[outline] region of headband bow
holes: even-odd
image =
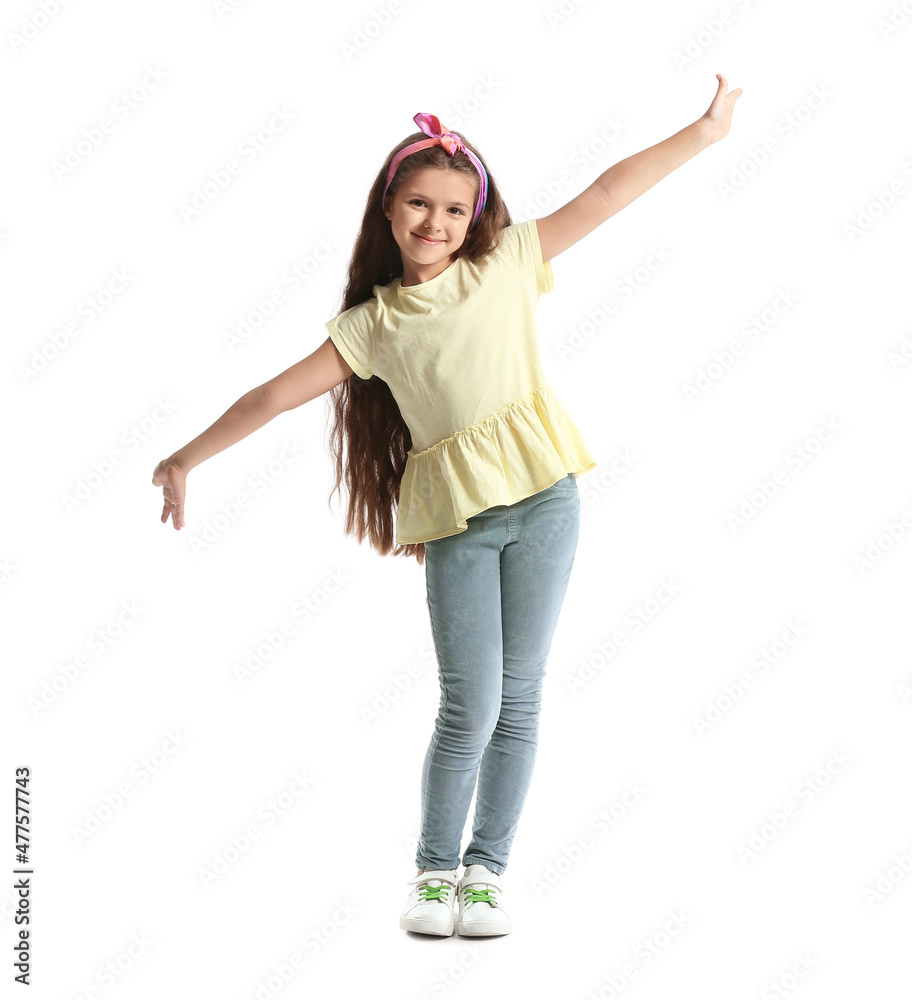
[[[464,153],[474,165],[479,174],[480,182],[477,201],[471,225],[476,225],[486,203],[488,182],[486,171],[478,158],[469,150],[458,136],[444,129],[435,115],[420,112],[412,118],[416,123],[430,138],[413,143],[401,150],[391,161],[383,194],[384,204],[388,189],[401,161],[408,155],[421,149],[439,144],[452,156],[459,152]]]

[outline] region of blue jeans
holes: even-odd
[[[575,474],[570,474],[550,487],[509,506],[499,504],[468,519],[465,532],[425,542],[427,596],[441,688],[438,716],[423,766],[421,786],[421,826],[416,857],[418,869],[457,869],[464,828],[477,778],[477,796],[472,838],[462,863],[482,864],[498,874],[503,874],[531,780],[537,748],[542,685],[551,644],[571,572],[579,536],[580,503]]]

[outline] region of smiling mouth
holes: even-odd
[[[440,240],[429,238],[424,237],[419,234],[412,234],[424,242],[429,245],[435,245],[444,241]]]

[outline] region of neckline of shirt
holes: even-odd
[[[444,276],[453,271],[460,262],[466,259],[465,257],[459,257],[438,275],[427,281],[407,286],[403,286],[401,276],[394,280],[396,291],[404,293],[419,292],[429,287],[442,280]],[[522,225],[528,225],[531,220],[527,220],[522,223],[512,223],[510,227],[504,227],[504,232],[508,229],[518,227]]]
[[[401,276],[395,280],[397,289],[403,292],[408,293],[425,289],[439,281],[446,275],[453,270],[462,258],[458,258],[446,268],[433,278],[427,280],[427,281],[407,286],[403,286]]]

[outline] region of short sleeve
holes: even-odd
[[[550,261],[543,261],[536,220],[532,219],[509,227],[504,232],[505,242],[504,251],[512,257],[524,276],[539,296],[553,290],[553,275]]]
[[[342,312],[326,323],[326,328],[332,341],[346,362],[361,379],[368,379],[373,376],[371,343],[374,330],[374,311],[371,307],[377,300],[372,299]]]
[[[537,288],[539,295],[552,291],[554,286],[551,262],[542,260],[542,251],[538,232],[537,221],[533,219],[528,222],[533,251],[534,263],[536,272]]]

